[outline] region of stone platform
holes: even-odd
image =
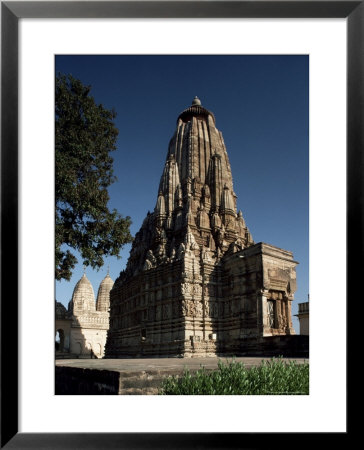
[[[56,377],[55,390],[56,395],[126,395],[144,395],[157,394],[164,377],[174,375],[182,375],[186,367],[192,373],[204,366],[208,371],[217,369],[219,359],[225,363],[232,360],[229,358],[223,358],[212,357],[208,358],[178,358],[122,359],[70,359],[56,360],[55,377]],[[262,357],[235,357],[235,362],[241,362],[248,368],[261,365],[262,360],[270,360],[270,358]],[[299,364],[309,360],[302,358],[284,358],[284,361],[296,360]]]

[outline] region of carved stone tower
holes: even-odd
[[[191,105],[178,116],[176,131],[170,142],[166,161],[161,178],[154,212],[147,214],[140,230],[136,235],[125,271],[121,272],[110,294],[110,326],[106,348],[106,357],[141,356],[199,356],[230,352],[240,353],[255,346],[262,336],[292,334],[291,305],[295,288],[295,264],[291,253],[266,244],[254,244],[241,212],[237,212],[230,164],[221,132],[216,128],[214,115],[201,105],[200,101],[196,96]]]

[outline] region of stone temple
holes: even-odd
[[[214,114],[202,106],[197,96],[190,106],[178,116],[176,130],[170,142],[165,164],[161,178],[154,212],[148,213],[133,243],[126,269],[121,272],[110,293],[110,322],[105,351],[106,358],[155,356],[160,357],[174,356],[181,357],[249,354],[263,348],[268,337],[288,338],[295,333],[291,322],[291,306],[296,286],[295,262],[292,253],[269,244],[254,242],[241,211],[237,211],[237,197],[234,191],[230,163],[222,135],[216,127]]]

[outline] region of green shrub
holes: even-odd
[[[207,372],[204,367],[192,374],[186,368],[182,377],[173,376],[164,380],[160,393],[162,395],[272,395],[276,394],[281,395],[307,395],[309,392],[309,365],[307,361],[300,365],[294,361],[287,362],[280,358],[276,359],[274,358],[269,361],[262,361],[261,366],[250,368],[245,368],[243,363],[239,363],[233,360],[225,364],[219,359],[217,370]]]

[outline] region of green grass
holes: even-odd
[[[247,369],[244,365],[233,360],[225,364],[219,359],[217,370],[208,372],[203,367],[192,375],[187,368],[182,377],[169,377],[164,380],[160,392],[161,395],[277,395],[309,395],[309,365],[307,361],[300,365],[294,361],[287,362],[280,358],[274,358],[269,361],[262,361],[260,366]]]

